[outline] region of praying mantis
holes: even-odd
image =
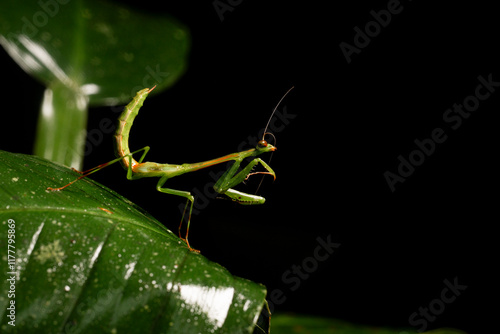
[[[119,161],[127,173],[127,179],[132,180],[148,177],[156,177],[160,178],[156,186],[157,191],[186,198],[186,203],[178,230],[179,238],[185,242],[189,250],[198,253],[200,252],[190,246],[188,239],[191,218],[194,202],[194,197],[190,192],[163,187],[169,179],[177,176],[230,161],[235,161],[221,176],[216,182],[213,187],[216,192],[242,205],[255,205],[264,203],[266,198],[238,191],[232,188],[254,175],[258,174],[271,175],[275,180],[276,174],[268,164],[258,157],[262,154],[275,151],[276,147],[264,140],[269,123],[280,103],[293,87],[286,92],[275,107],[267,124],[262,138],[257,144],[255,148],[227,155],[211,160],[195,163],[185,163],[181,165],[143,161],[150,148],[147,146],[135,151],[131,152],[129,148],[129,134],[134,120],[148,95],[156,86],[152,88],[147,88],[140,90],[129,104],[125,106],[124,110],[118,119],[118,125],[115,135],[115,153],[118,158],[84,171],[76,171],[82,175],[68,184],[57,188],[47,187],[51,191],[61,191],[75,182]],[[181,234],[181,230],[188,205],[189,207],[186,232],[183,238]],[[266,171],[252,172],[253,168],[260,163]],[[247,157],[252,160],[238,172],[241,164]],[[139,152],[143,153],[138,161],[132,157]]]

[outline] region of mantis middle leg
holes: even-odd
[[[157,184],[156,189],[160,192],[173,195],[184,197],[187,199],[185,208],[181,218],[181,220],[178,231],[180,238],[185,241],[188,247],[192,251],[199,252],[199,250],[193,249],[190,245],[188,241],[188,237],[191,217],[194,202],[194,198],[189,191],[184,191],[167,188],[162,187],[166,182],[169,179],[167,175],[160,178]],[[184,239],[181,235],[181,228],[185,215],[188,204],[189,206],[189,212],[188,216],[186,233]]]

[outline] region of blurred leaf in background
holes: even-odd
[[[123,6],[104,1],[56,0],[20,2],[13,0],[3,0],[0,4],[0,43],[14,60],[27,72],[47,87],[41,105],[34,154],[80,170],[82,165],[86,131],[88,106],[114,106],[128,102],[140,89],[157,85],[156,93],[172,85],[186,70],[190,39],[188,29],[171,17],[159,16],[135,11]]]

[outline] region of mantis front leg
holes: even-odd
[[[249,205],[262,204],[265,202],[265,198],[258,196],[245,193],[232,189],[231,188],[248,179],[251,175],[262,174],[272,175],[275,179],[275,173],[261,158],[254,158],[248,165],[235,175],[240,165],[241,161],[235,160],[235,162],[219,179],[214,186],[214,190],[219,193],[225,195],[234,201],[244,205]],[[252,173],[251,171],[259,162],[268,172],[256,172]]]

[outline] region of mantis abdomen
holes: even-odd
[[[129,167],[129,162],[131,161],[133,167],[139,164],[130,154],[130,151],[128,143],[130,130],[134,120],[148,95],[155,87],[150,89],[148,88],[139,91],[133,99],[124,109],[124,110],[118,119],[118,126],[115,135],[115,153],[117,157],[124,157],[121,161],[122,166],[127,170]]]

